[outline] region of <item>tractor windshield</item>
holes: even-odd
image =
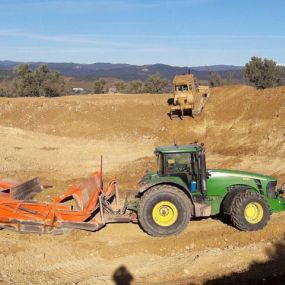
[[[168,173],[187,172],[191,172],[191,157],[190,153],[170,153],[165,155],[165,172]]]
[[[158,173],[161,175],[171,175],[182,172],[190,174],[194,180],[198,181],[199,167],[199,157],[197,153],[188,153],[184,152],[186,153],[168,153],[164,154],[160,153],[157,153],[157,165]]]
[[[200,176],[200,152],[187,152],[167,153],[163,153],[157,152],[157,162],[158,174],[162,176],[170,176],[179,177],[188,185],[190,185],[192,181],[196,181],[197,185],[197,189],[200,189],[200,185],[201,181]]]

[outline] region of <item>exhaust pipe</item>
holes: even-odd
[[[201,193],[204,200],[207,196],[207,178],[206,161],[205,150],[203,146],[203,149],[200,155],[200,169],[201,187]]]

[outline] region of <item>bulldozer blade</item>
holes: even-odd
[[[12,198],[18,200],[30,200],[38,193],[42,191],[42,187],[38,179],[39,178],[35,178],[30,180],[12,187],[11,186],[10,193]]]

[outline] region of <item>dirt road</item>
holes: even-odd
[[[40,98],[0,99],[0,177],[14,177],[22,179],[39,176],[44,184],[54,185],[39,195],[38,199],[50,200],[68,185],[98,168],[100,155],[104,155],[104,168],[107,179],[112,173],[118,175],[121,190],[135,189],[137,180],[146,170],[155,168],[155,161],[151,154],[155,145],[192,142],[196,140],[205,142],[208,153],[208,167],[236,168],[278,176],[279,184],[285,180],[284,168],[285,146],[285,88],[258,91],[246,86],[231,86],[214,89],[203,114],[198,119],[172,120],[167,117],[168,107],[166,103],[168,95],[130,95],[74,96],[51,99]],[[264,230],[252,233],[241,232],[215,218],[191,221],[186,231],[177,237],[153,238],[147,235],[136,224],[124,224],[110,225],[96,233],[77,231],[70,232],[63,236],[22,235],[6,231],[0,231],[0,269],[2,284],[114,284],[113,275],[123,274],[126,280],[132,279],[133,284],[198,284],[235,272],[246,272],[237,274],[232,278],[248,278],[255,275],[265,277],[284,272],[284,246],[282,242],[285,232],[285,214],[274,214],[270,223]]]

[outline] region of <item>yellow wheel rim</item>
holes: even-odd
[[[178,217],[178,211],[176,206],[172,203],[168,201],[161,201],[155,205],[152,211],[152,217],[156,224],[160,225],[158,226],[167,227],[173,225],[176,221]]]
[[[246,221],[252,224],[256,224],[260,222],[262,220],[263,216],[263,208],[260,203],[255,202],[251,202],[245,207],[244,214]]]

